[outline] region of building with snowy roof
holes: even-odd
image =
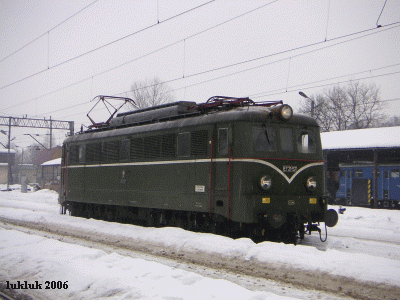
[[[327,168],[330,169],[335,168],[340,163],[350,163],[358,161],[366,161],[378,163],[400,163],[400,126],[393,127],[371,128],[329,132],[321,133],[322,146],[324,151],[325,157],[328,164]]]
[[[0,184],[6,184],[8,180],[8,175],[11,168],[15,163],[15,159],[16,151],[12,149],[0,149]]]
[[[355,173],[351,176],[355,176],[353,183],[359,183],[359,187],[353,185],[353,187],[347,191],[349,200],[355,199],[356,195],[360,196],[366,189],[368,198],[380,200],[377,194],[378,186],[378,180],[383,181],[383,176],[389,180],[398,180],[400,164],[400,126],[395,127],[388,127],[361,129],[321,133],[322,146],[326,163],[326,188],[332,199],[336,197],[336,193],[339,188],[339,180],[341,167],[348,166],[353,166]],[[362,170],[368,165],[372,166],[373,169],[370,181],[361,179]],[[383,166],[388,166],[384,175],[380,175]],[[385,195],[390,195],[389,187],[388,189],[381,192]],[[371,205],[377,206],[377,201],[371,201]]]

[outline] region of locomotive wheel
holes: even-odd
[[[234,238],[246,237],[252,239],[255,243],[259,243],[268,240],[287,243],[297,244],[298,233],[303,240],[305,226],[293,215],[285,217],[286,222],[278,228],[275,228],[270,224],[266,222],[258,224],[244,224],[232,222],[220,216],[201,213],[152,209],[147,209],[128,207],[117,207],[110,205],[103,205],[87,203],[80,203],[72,202],[67,204],[70,216],[100,219],[111,222],[118,221],[149,227],[157,227],[172,226],[198,232],[207,232],[229,237]],[[278,225],[274,223],[275,227]]]
[[[156,216],[154,212],[149,212],[147,215],[146,223],[146,227],[154,227],[156,222],[155,218]]]
[[[295,225],[291,223],[287,223],[284,227],[285,227],[283,232],[282,230],[281,240],[286,244],[292,244],[296,245],[297,243],[297,233],[298,231]]]
[[[76,207],[77,206],[73,203],[69,203],[68,205],[69,215],[72,216],[77,216]]]
[[[245,233],[244,235],[252,240],[253,242],[258,243],[262,242],[266,240],[266,234],[268,234],[271,232],[267,230],[262,226],[258,224],[248,224],[245,229]]]
[[[114,218],[113,213],[110,207],[106,207],[105,210],[105,217],[106,221],[111,222],[112,222]]]
[[[85,214],[88,219],[94,218],[94,214],[92,205],[90,204],[86,204]]]

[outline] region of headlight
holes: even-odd
[[[317,182],[315,178],[316,177],[309,177],[307,180],[306,184],[307,188],[311,191],[315,190],[317,187]]]
[[[260,187],[265,190],[271,189],[270,188],[272,184],[272,180],[271,176],[267,175],[263,176],[260,180]]]
[[[288,105],[282,105],[280,109],[280,117],[284,120],[288,120],[292,117],[293,113],[293,112],[292,108]]]

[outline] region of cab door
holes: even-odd
[[[216,143],[214,144],[215,152],[214,173],[215,177],[214,190],[214,203],[215,213],[222,215],[229,218],[230,203],[231,175],[232,170],[231,157],[231,152],[230,145],[232,138],[232,128],[227,124],[221,124],[216,127],[215,137]]]

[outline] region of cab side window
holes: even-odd
[[[314,135],[314,132],[310,130],[299,130],[297,133],[297,148],[299,153],[315,153],[316,151],[316,147]]]
[[[190,156],[191,144],[191,136],[189,132],[186,132],[182,133],[178,133],[177,142],[177,153],[178,157],[188,157]]]
[[[228,155],[228,128],[219,128],[218,133],[218,154],[221,155]]]

